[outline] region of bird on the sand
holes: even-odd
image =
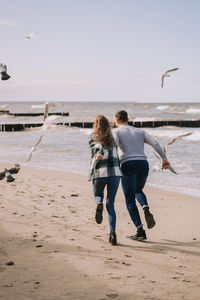
[[[161,88],[163,88],[164,82],[164,78],[166,77],[170,77],[169,73],[175,71],[179,70],[179,68],[175,68],[168,70],[162,74],[161,81]]]

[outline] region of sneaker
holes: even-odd
[[[7,182],[12,182],[16,179],[10,175],[8,175],[7,178]]]
[[[103,210],[103,204],[102,202],[98,202],[96,209],[96,212],[95,217],[96,223],[101,224],[103,219],[103,214],[102,216]]]
[[[156,223],[155,222],[154,218],[152,214],[149,210],[149,208],[145,208],[144,210],[144,214],[148,229],[150,229],[154,227]]]
[[[8,170],[8,169],[5,168],[5,175],[7,178],[7,182],[12,182],[16,179],[13,177],[12,176]]]
[[[109,241],[113,246],[117,245],[117,240],[116,233],[115,232],[111,232],[109,237]]]
[[[4,179],[5,177],[5,170],[4,172],[0,172],[0,180]]]
[[[15,164],[15,167],[8,170],[9,173],[10,171],[10,174],[17,174],[18,173],[20,169],[20,165],[19,164]]]
[[[141,227],[137,230],[137,231],[136,235],[132,236],[129,237],[134,240],[142,241],[146,239],[147,239],[146,236],[145,230]]]

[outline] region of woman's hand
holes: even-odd
[[[168,169],[170,166],[170,164],[168,160],[164,160],[162,163],[162,169]]]
[[[96,156],[96,160],[102,160],[103,156],[102,154],[99,154]]]

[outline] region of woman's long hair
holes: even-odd
[[[101,144],[105,149],[110,150],[115,146],[115,142],[111,131],[111,127],[109,122],[107,118],[106,117],[102,115],[98,115],[94,123],[94,134],[97,138],[97,142]]]

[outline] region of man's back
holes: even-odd
[[[115,138],[116,143],[119,147],[119,154],[120,160],[123,164],[125,161],[134,160],[146,160],[147,158],[145,155],[144,150],[145,134],[144,130],[139,129],[135,127],[127,125],[122,125],[112,131]]]

